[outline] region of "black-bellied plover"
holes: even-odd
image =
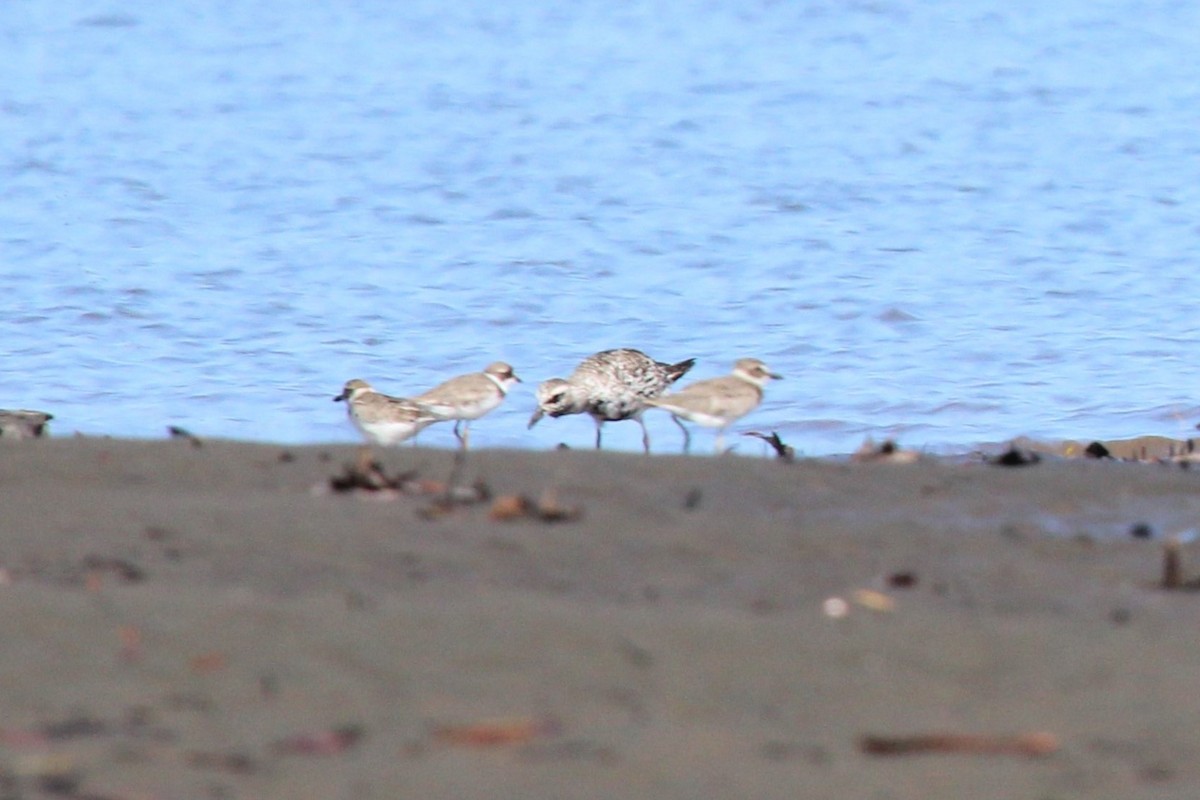
[[[368,382],[360,379],[352,379],[346,383],[341,394],[333,398],[334,401],[346,401],[349,418],[368,441],[385,446],[398,444],[414,436],[422,429],[439,420],[429,410],[408,398],[394,397],[375,391]]]
[[[716,450],[721,453],[724,432],[727,427],[759,405],[763,396],[763,389],[768,379],[781,379],[780,375],[771,372],[763,362],[755,358],[743,358],[736,361],[731,375],[695,382],[677,392],[646,400],[646,405],[669,411],[685,435],[684,452],[690,451],[690,433],[679,420],[685,419],[705,427],[717,428]]]
[[[470,421],[480,418],[500,405],[512,385],[520,381],[509,364],[498,361],[487,366],[483,371],[459,376],[452,378],[430,390],[411,398],[439,420],[455,420],[454,433],[463,450],[469,447],[469,429]]]
[[[582,413],[590,414],[596,425],[595,447],[600,449],[602,427],[605,422],[633,419],[642,427],[644,452],[649,453],[649,437],[641,417],[647,400],[658,396],[669,386],[685,374],[696,363],[694,358],[671,364],[658,362],[636,349],[614,349],[600,352],[585,358],[567,379],[554,378],[540,384],[537,391],[538,407],[529,420],[528,427],[533,427],[545,414],[554,417]]]

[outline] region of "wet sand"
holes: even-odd
[[[412,472],[403,492],[333,492],[328,480],[356,461],[357,448],[63,438],[0,444],[0,676],[0,781],[12,797],[163,798],[994,798],[1195,797],[1200,793],[1199,593],[1161,589],[1164,540],[1200,522],[1200,470],[1155,464],[1047,458],[1032,466],[1003,469],[969,457],[896,465],[739,457],[691,458],[584,452],[478,452],[467,460],[463,484],[484,483],[492,499],[442,509],[440,484],[452,470],[450,452],[405,447],[375,453],[387,476]],[[863,739],[955,734],[1006,736],[1030,733],[1050,752],[949,752],[882,755],[863,751]],[[493,520],[494,497],[528,495],[531,515]],[[1200,544],[1181,546],[1184,582],[1200,574]],[[979,742],[922,739],[916,745],[968,749]],[[568,519],[538,520],[538,503]]]

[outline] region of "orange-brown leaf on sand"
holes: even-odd
[[[509,521],[527,516],[530,512],[531,503],[527,498],[521,495],[503,495],[493,500],[488,516],[491,521]]]
[[[567,506],[559,503],[556,491],[546,490],[536,502],[523,495],[503,495],[494,500],[489,511],[489,520],[503,522],[529,518],[533,520],[550,523],[579,520],[583,510],[577,506]]]
[[[558,732],[559,726],[557,722],[545,718],[527,717],[502,718],[468,723],[436,726],[432,730],[433,739],[449,745],[478,747],[489,747],[522,744],[540,736],[552,735]]]
[[[227,659],[224,653],[217,651],[211,651],[192,657],[189,662],[191,670],[196,673],[204,674],[217,672],[223,669],[227,666]]]
[[[867,609],[879,612],[889,612],[895,610],[895,600],[890,596],[878,591],[866,589],[858,589],[852,595],[855,602]]]

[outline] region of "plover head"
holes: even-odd
[[[735,362],[733,371],[734,375],[761,388],[771,379],[782,379],[781,375],[773,372],[760,360],[756,358],[742,358]]]
[[[373,391],[372,387],[367,381],[359,379],[351,379],[345,383],[342,393],[332,398],[334,402],[343,401],[351,401],[364,393]]]
[[[587,398],[580,388],[565,379],[555,378],[541,383],[536,391],[538,406],[531,417],[528,426],[532,427],[545,415],[555,417],[584,412],[587,406]]]
[[[515,373],[512,366],[505,362],[498,361],[490,364],[484,369],[483,373],[490,378],[506,393],[514,383],[522,382],[521,380]]]

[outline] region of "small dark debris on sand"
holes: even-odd
[[[444,481],[421,478],[415,469],[391,475],[373,456],[369,447],[362,447],[354,464],[345,465],[341,474],[329,478],[328,488],[337,494],[352,493],[365,498],[385,500],[395,499],[403,495],[434,497],[433,503],[418,513],[426,519],[437,518],[451,512],[458,506],[479,504],[491,498],[490,489],[481,480],[467,486],[457,482],[461,470],[461,458],[457,456],[450,478]],[[320,486],[315,491],[323,491]]]
[[[1059,749],[1058,737],[1046,732],[1033,732],[1013,735],[989,735],[942,733],[923,734],[906,736],[886,736],[870,735],[860,738],[859,748],[864,754],[876,756],[893,756],[927,754],[1010,755],[1030,757],[1041,757],[1051,755]]]
[[[145,580],[146,574],[144,569],[130,561],[120,558],[95,555],[89,555],[84,560],[83,565],[85,570],[94,575],[109,574],[114,576],[124,583],[137,583]]]
[[[181,427],[172,425],[167,428],[169,437],[173,439],[182,439],[187,441],[192,447],[197,448],[201,447],[203,443],[201,439],[186,429]]]
[[[146,706],[130,706],[120,717],[107,719],[82,712],[57,720],[45,723],[27,733],[31,741],[58,743],[98,737],[119,737],[164,743],[174,742],[178,735],[173,731],[156,724],[155,714]],[[13,729],[5,729],[6,733],[13,734]]]
[[[749,431],[742,435],[758,438],[768,443],[775,450],[777,458],[787,463],[792,463],[795,459],[795,451],[793,447],[784,443],[778,433],[773,431],[769,434],[756,431]]]
[[[260,770],[260,766],[256,759],[247,753],[239,752],[191,751],[185,754],[185,761],[188,766],[198,769],[207,770],[242,776],[255,774]]]
[[[1193,592],[1200,591],[1200,577],[1194,577],[1188,580],[1184,576],[1182,549],[1183,543],[1180,536],[1171,536],[1163,542],[1162,572],[1159,587],[1164,590]]]
[[[1033,465],[1041,462],[1041,455],[1031,450],[1019,448],[1013,444],[1006,451],[998,456],[987,459],[987,463],[995,466],[1012,467],[1020,467]]]
[[[535,500],[524,494],[505,495],[494,499],[489,486],[482,479],[466,484],[460,479],[465,466],[465,455],[457,454],[450,475],[445,481],[422,478],[413,470],[391,475],[373,457],[369,447],[360,449],[356,463],[345,465],[341,474],[329,478],[328,489],[336,493],[353,493],[367,498],[387,500],[408,496],[431,498],[431,502],[416,512],[424,520],[437,520],[452,514],[463,508],[490,502],[489,520],[502,522],[524,519],[549,523],[576,521],[582,517],[582,508],[561,504],[554,489],[545,490]],[[318,492],[326,491],[323,487],[316,487]]]
[[[1145,522],[1139,522],[1134,524],[1130,527],[1129,534],[1132,538],[1143,539],[1154,538],[1154,530],[1152,526]]]
[[[381,464],[373,458],[370,448],[360,448],[355,463],[344,465],[342,473],[331,477],[329,481],[329,488],[336,493],[363,492],[369,493],[382,492],[406,492],[413,482],[417,480],[417,472],[412,470],[390,476]]]
[[[914,463],[919,459],[919,455],[916,451],[908,450],[902,450],[894,440],[889,439],[876,446],[872,439],[867,439],[859,449],[851,457],[851,461],[858,463],[880,463],[901,464]]]

